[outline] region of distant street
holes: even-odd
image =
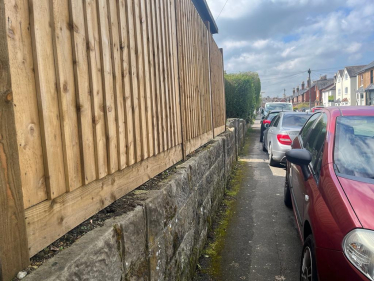
[[[302,246],[296,229],[292,210],[287,209],[283,203],[283,193],[285,170],[284,166],[270,168],[267,162],[267,153],[262,151],[262,145],[259,141],[260,129],[259,120],[256,120],[250,137],[250,145],[249,154],[241,157],[241,161],[245,161],[242,186],[237,198],[233,218],[228,228],[223,251],[222,252],[221,277],[206,277],[200,280],[228,280],[273,281],[288,280],[292,281],[299,280],[299,268]]]

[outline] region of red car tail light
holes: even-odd
[[[272,122],[269,120],[265,120],[264,119],[263,124],[270,124]]]
[[[278,142],[283,145],[291,145],[292,143],[292,141],[289,135],[285,134],[278,134],[277,137]]]

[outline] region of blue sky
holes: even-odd
[[[284,88],[287,95],[292,94],[292,88],[296,87],[307,79],[307,69],[312,69],[312,79],[315,80],[326,73],[330,78],[339,69],[352,65],[365,65],[374,60],[374,0],[228,0],[227,4],[217,21],[219,34],[215,35],[215,39],[220,47],[224,48],[225,70],[231,73],[235,72],[254,71],[258,72],[262,81],[262,89],[266,96],[282,96]],[[216,19],[227,0],[207,0],[213,15]]]

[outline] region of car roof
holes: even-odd
[[[365,115],[374,116],[374,106],[338,106],[336,107],[325,107],[324,110],[328,110],[332,115],[337,116],[341,115],[343,116],[347,115],[349,116],[356,115],[361,116]]]
[[[311,113],[305,112],[300,112],[286,111],[282,111],[284,112],[280,112],[284,115],[312,115]]]

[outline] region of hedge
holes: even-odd
[[[225,84],[226,106],[226,112],[227,118],[240,118],[244,119],[248,121],[252,121],[255,117],[254,112],[260,105],[260,101],[261,83],[258,74],[254,72],[245,72],[247,73],[229,74],[225,74]]]

